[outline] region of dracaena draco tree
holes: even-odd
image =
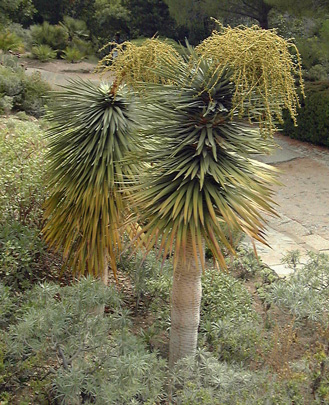
[[[157,45],[157,39],[150,40],[138,48],[130,44],[124,44],[116,48],[116,58],[111,54],[104,60],[111,61],[111,66],[102,68],[114,72],[119,83],[122,79],[140,94],[140,127],[141,141],[145,147],[142,160],[148,168],[142,173],[132,193],[133,198],[131,202],[143,227],[144,241],[147,251],[157,245],[159,256],[165,257],[172,253],[174,268],[171,308],[170,365],[175,364],[180,358],[194,354],[197,346],[201,293],[201,273],[205,269],[204,248],[205,242],[221,266],[226,266],[218,241],[234,251],[223,230],[224,223],[230,230],[241,230],[252,238],[266,244],[263,213],[276,214],[273,206],[271,186],[276,180],[275,169],[261,163],[254,159],[255,154],[268,152],[272,142],[268,140],[275,129],[275,122],[282,119],[282,109],[287,108],[294,120],[298,103],[296,88],[296,75],[302,87],[299,52],[293,44],[277,36],[275,31],[265,31],[255,27],[250,28],[240,27],[234,29],[221,27],[194,50],[190,49],[186,56],[180,56],[172,49]]]
[[[138,141],[134,129],[133,100],[128,98],[124,85],[117,88],[115,84],[96,84],[79,79],[73,81],[60,91],[53,92],[55,103],[48,115],[51,125],[48,135],[49,141],[49,150],[48,157],[49,163],[47,176],[49,196],[45,204],[45,216],[47,220],[44,230],[45,237],[51,247],[62,250],[66,265],[77,274],[91,274],[101,278],[106,285],[108,281],[108,265],[116,275],[116,259],[121,248],[122,234],[121,228],[124,221],[125,211],[122,186],[123,176],[130,177],[134,175],[135,165],[124,160],[127,152],[132,153],[138,149]]]
[[[57,110],[56,124],[51,131],[51,183],[53,191],[47,205],[48,222],[46,232],[49,241],[64,247],[69,263],[81,273],[87,268],[95,274],[100,274],[104,253],[115,249],[119,244],[118,228],[121,194],[116,193],[118,182],[108,175],[110,163],[122,169],[122,163],[129,167],[135,164],[145,166],[129,177],[137,180],[126,196],[142,227],[144,249],[149,250],[156,245],[160,255],[174,254],[174,274],[172,300],[170,344],[170,365],[186,355],[193,355],[196,349],[201,295],[201,272],[205,267],[203,249],[206,242],[218,262],[225,266],[218,240],[233,250],[223,231],[223,223],[232,230],[239,229],[255,239],[265,243],[263,213],[274,213],[271,197],[271,184],[275,181],[274,170],[254,160],[252,154],[263,153],[270,147],[265,137],[275,129],[274,119],[281,119],[281,110],[286,107],[294,118],[298,103],[294,74],[299,70],[300,64],[298,52],[291,56],[288,49],[293,45],[279,37],[272,31],[264,31],[257,28],[222,28],[183,58],[170,46],[156,39],[148,40],[140,48],[129,43],[116,46],[116,59],[110,54],[111,65],[104,68],[115,73],[116,81],[105,93],[112,95],[111,104],[120,101],[120,83],[125,82],[139,98],[139,135],[137,139],[125,124],[125,137],[118,136],[120,147],[124,148],[126,158],[107,142],[117,133],[115,125],[108,133],[104,129],[104,108],[97,113],[97,103],[86,103],[84,96],[81,108],[75,93],[61,95],[66,113]],[[137,163],[129,158],[134,140],[141,145],[143,151]],[[91,116],[89,122],[84,115],[87,111]],[[102,133],[109,134],[100,142]]]

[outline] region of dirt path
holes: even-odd
[[[320,147],[291,139],[282,135],[277,135],[276,140],[281,147],[273,156],[267,157],[261,160],[274,165],[281,170],[280,180],[284,186],[276,187],[274,199],[277,204],[277,211],[280,216],[279,218],[268,218],[267,240],[271,248],[265,247],[257,243],[257,248],[263,261],[281,275],[286,275],[291,271],[281,263],[282,257],[291,250],[300,250],[302,254],[302,261],[306,261],[307,252],[309,251],[329,253],[329,148]]]
[[[85,61],[77,63],[68,63],[62,60],[58,60],[42,63],[33,59],[23,58],[21,61],[25,68],[27,74],[31,74],[35,72],[39,72],[44,80],[54,87],[56,87],[67,84],[68,80],[71,78],[75,78],[79,77],[85,80],[90,80],[94,82],[98,82],[102,80],[100,74],[94,72],[97,65],[98,64]],[[107,74],[103,79],[111,78],[111,76]]]

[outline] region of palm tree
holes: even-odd
[[[255,161],[250,155],[268,152],[270,143],[261,138],[259,129],[241,120],[237,113],[231,116],[233,96],[236,88],[230,78],[230,71],[226,68],[220,78],[212,77],[211,62],[194,60],[193,68],[190,59],[174,66],[168,65],[161,69],[161,74],[169,80],[175,80],[175,84],[149,84],[140,106],[145,130],[143,135],[146,163],[153,163],[142,177],[133,198],[138,210],[141,223],[145,223],[143,230],[150,247],[156,245],[163,256],[174,253],[174,273],[172,297],[170,347],[170,365],[183,357],[194,354],[196,349],[201,297],[201,275],[204,268],[204,242],[210,248],[221,265],[225,266],[218,240],[232,250],[231,245],[224,232],[224,223],[232,231],[239,229],[251,237],[265,243],[263,235],[263,220],[261,212],[276,213],[271,207],[271,193],[270,186],[273,182],[275,169]],[[209,80],[213,80],[211,94],[205,87]]]
[[[135,166],[125,161],[125,155],[138,149],[138,140],[134,133],[134,109],[132,99],[127,100],[125,88],[103,83],[99,85],[79,79],[73,81],[62,90],[53,93],[55,103],[48,117],[52,124],[49,134],[48,173],[49,195],[45,205],[45,214],[47,221],[44,231],[46,239],[50,245],[63,250],[66,264],[78,274],[88,273],[100,277],[106,285],[108,278],[108,260],[115,274],[116,268],[116,258],[121,245],[122,226],[125,213],[122,190],[123,176],[133,176]]]

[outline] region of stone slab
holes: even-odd
[[[300,238],[310,247],[314,250],[319,251],[329,250],[329,240],[325,239],[318,235],[313,234],[313,235],[302,236],[304,237]]]

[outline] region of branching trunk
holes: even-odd
[[[178,360],[188,356],[192,356],[196,353],[198,330],[200,318],[200,309],[202,292],[201,279],[202,271],[199,259],[196,263],[193,251],[191,237],[187,239],[186,252],[186,257],[180,259],[175,270],[173,278],[171,317],[170,346],[169,351],[169,364],[171,368]]]

